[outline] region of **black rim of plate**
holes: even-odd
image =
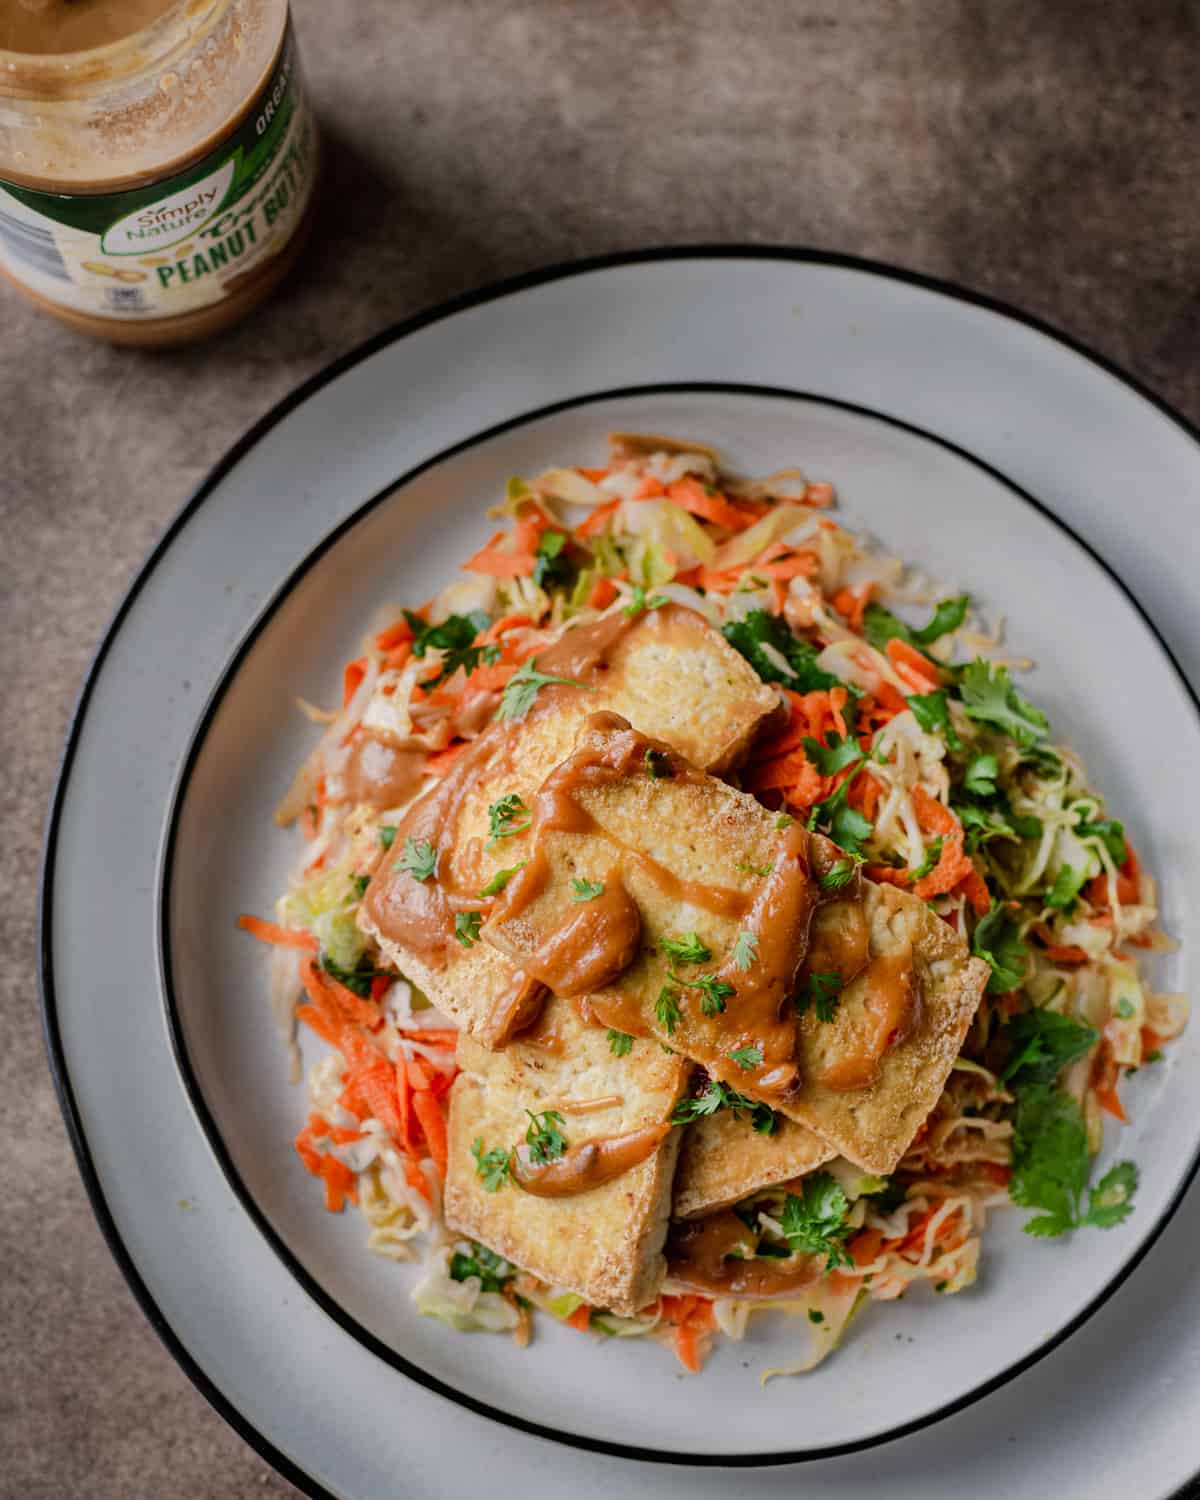
[[[39,972],[44,1040],[59,1102],[91,1206],[112,1254],[152,1327],[200,1393],[255,1451],[301,1491],[320,1500],[334,1500],[333,1494],[297,1465],[243,1415],[204,1372],[159,1308],[136,1266],[106,1201],[71,1083],[59,1024],[53,967],[53,893],[59,825],[86,713],[101,671],[129,611],[158,564],[200,506],[258,441],[310,396],[383,347],[467,309],[550,282],[617,267],[674,260],[758,260],[829,266],[908,284],[1010,319],[1058,343],[1110,374],[1200,444],[1200,431],[1166,402],[1106,358],[1048,324],[1005,303],[938,278],[862,258],[810,249],[698,244],[600,256],[527,273],[457,297],[384,330],[309,378],[267,412],[232,446],[191,495],[139,570],[93,655],[73,711],[47,819],[39,911]],[[1200,1157],[1194,1158],[1162,1213],[1117,1275],[1051,1340],[972,1391],[910,1423],[859,1441],[796,1453],[700,1456],[610,1443],[544,1428],[466,1397],[407,1362],[348,1316],[312,1279],[278,1237],[240,1181],[191,1072],[171,992],[165,900],[176,829],[188,777],[212,719],[241,661],[289,591],[336,540],[391,494],[432,465],[501,432],[568,408],[623,395],[705,391],[804,399],[861,413],[940,445],[991,475],[1070,536],[1117,585],[1147,626],[1198,714],[1200,701],[1156,625],[1106,562],[1051,510],[991,466],[955,444],[894,417],[820,395],[755,385],[699,382],[605,391],[525,413],[444,450],[367,501],[314,548],[264,607],[225,668],[197,728],[172,800],[171,819],[160,884],[159,955],[172,1044],[189,1100],[232,1190],[286,1267],[324,1311],[368,1350],[421,1385],[468,1409],[531,1435],[610,1456],[710,1468],[777,1467],[857,1452],[915,1433],[969,1406],[1024,1371],[1060,1345],[1112,1297],[1159,1238],[1197,1173]]]

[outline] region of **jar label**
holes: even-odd
[[[299,226],[312,196],[316,163],[316,131],[302,94],[294,40],[290,26],[272,74],[238,126],[214,150],[182,172],[138,188],[106,195],[49,193],[0,180],[0,268],[15,281],[50,302],[87,314],[125,321],[170,317],[213,305],[245,287],[282,250]]]

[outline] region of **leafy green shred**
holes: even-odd
[[[840,679],[816,666],[818,652],[814,646],[794,635],[783,619],[764,610],[752,610],[740,619],[726,622],[721,629],[725,638],[750,664],[763,681],[781,683],[800,693],[838,686]],[[783,657],[790,670],[783,668],[762,649],[763,645],[770,646]]]
[[[660,945],[667,955],[678,962],[691,964],[705,962],[712,958],[712,951],[700,939],[694,931],[688,931],[680,939],[662,938]]]
[[[631,1035],[615,1029],[609,1029],[607,1035],[610,1051],[613,1055],[619,1057],[629,1055],[632,1050],[634,1039]]]
[[[1065,1067],[1086,1053],[1098,1039],[1098,1033],[1090,1027],[1059,1013],[1045,1009],[1036,1009],[1014,1015],[1000,1033],[1012,1048],[1009,1060],[999,1075],[1001,1081],[1015,1089],[1030,1085],[1054,1082]]]
[[[545,1165],[563,1156],[568,1148],[568,1141],[558,1128],[565,1124],[563,1116],[556,1111],[550,1110],[537,1114],[526,1109],[530,1122],[526,1131],[525,1140],[529,1148],[529,1160],[534,1165]]]
[[[710,1079],[701,1093],[680,1099],[671,1116],[672,1124],[686,1124],[712,1115],[728,1107],[739,1119],[749,1115],[752,1128],[756,1133],[771,1134],[777,1127],[777,1117],[770,1107],[748,1098],[723,1082]]]
[[[449,1260],[449,1275],[453,1280],[461,1282],[477,1276],[481,1282],[481,1290],[485,1292],[500,1292],[515,1273],[513,1267],[495,1252],[473,1241],[470,1252],[454,1251]]]
[[[1058,909],[1068,909],[1075,901],[1082,887],[1088,878],[1087,868],[1077,868],[1065,864],[1059,866],[1053,883],[1045,898],[1046,906]]]
[[[794,1006],[798,1014],[803,1014],[811,1007],[819,1021],[826,1023],[832,1022],[836,1015],[844,983],[841,974],[835,971],[813,973],[805,981],[794,1000]]]
[[[743,930],[738,932],[731,954],[732,961],[740,971],[748,971],[756,960],[758,954],[759,938],[752,932]]]
[[[808,760],[816,766],[822,776],[831,777],[847,767],[865,761],[865,753],[853,738],[832,734],[827,737],[824,745],[811,737],[804,737],[801,742]]]
[[[479,895],[480,899],[486,899],[496,895],[503,891],[509,882],[525,865],[528,861],[523,861],[514,866],[497,870],[480,890]]]
[[[917,648],[927,647],[943,636],[956,630],[963,624],[969,604],[969,597],[965,594],[940,601],[928,623],[919,629],[911,627],[883,606],[875,602],[869,604],[864,613],[864,632],[870,644],[880,650],[885,650],[889,639],[898,638]]]
[[[583,903],[593,900],[604,893],[605,887],[604,882],[590,881],[583,879],[572,879],[572,901],[576,903]]]
[[[575,679],[541,673],[536,666],[536,658],[532,657],[519,667],[503,689],[501,700],[495,716],[499,721],[523,718],[532,706],[540,689],[545,686],[557,684],[574,686],[589,692],[590,686]]]
[[[1097,838],[1102,842],[1113,861],[1119,866],[1125,863],[1127,856],[1127,848],[1124,827],[1120,821],[1111,820],[1085,821],[1076,824],[1074,831],[1079,839]]]
[[[657,1020],[669,1035],[673,1034],[681,1018],[680,999],[679,991],[663,985],[656,1002],[655,1011]]]
[[[490,1193],[498,1192],[509,1177],[511,1169],[511,1153],[506,1149],[500,1147],[485,1151],[483,1139],[477,1136],[472,1145],[471,1150],[476,1163],[476,1170],[484,1190]]]
[[[1033,1083],[1018,1092],[1012,1151],[1013,1173],[1008,1190],[1017,1205],[1041,1211],[1024,1225],[1025,1232],[1038,1237],[1053,1237],[1083,1226],[1110,1228],[1122,1222],[1132,1211],[1132,1197],[1137,1184],[1137,1171],[1132,1162],[1119,1162],[1090,1190],[1086,1209],[1081,1205],[1090,1166],[1086,1131],[1078,1104],[1070,1096],[1046,1083]]]
[[[365,999],[370,997],[372,981],[377,977],[392,978],[386,971],[379,969],[365,951],[352,967],[343,966],[327,951],[322,950],[320,957],[320,967],[333,979],[359,997]]]
[[[986,960],[992,968],[987,987],[989,993],[1005,993],[1017,988],[1024,979],[1028,968],[1029,950],[1021,936],[1019,926],[1011,912],[1004,905],[996,904],[976,924],[971,945],[973,954]]]
[[[745,1045],[730,1052],[728,1056],[738,1067],[748,1071],[761,1065],[763,1060],[763,1053],[761,1047],[754,1045]]]
[[[825,1254],[827,1273],[839,1265],[853,1267],[853,1260],[846,1250],[844,1243],[850,1232],[848,1220],[850,1205],[845,1191],[829,1172],[815,1172],[807,1175],[802,1182],[800,1195],[788,1193],[780,1219],[781,1228],[794,1253]]]
[[[1044,714],[1021,696],[1012,684],[1007,667],[993,665],[982,658],[977,658],[964,668],[960,684],[962,702],[969,717],[1004,731],[1021,747],[1032,748],[1049,733],[1049,723]]]
[[[542,533],[537,546],[535,566],[532,579],[535,586],[545,589],[556,587],[570,587],[575,578],[576,570],[565,551],[568,539],[565,533],[549,529]]]
[[[828,797],[813,805],[807,826],[812,830],[824,827],[831,839],[850,855],[860,855],[864,844],[873,831],[873,825],[865,816],[848,805],[848,794],[854,776],[846,780]]]
[[[406,836],[403,854],[393,867],[398,871],[410,874],[415,879],[421,883],[435,877],[438,860],[438,850],[427,840],[417,840]]]
[[[436,625],[428,625],[415,613],[405,610],[405,618],[414,632],[412,650],[414,657],[423,658],[431,648],[443,652],[441,668],[434,678],[424,681],[421,686],[431,689],[446,681],[460,668],[468,675],[482,663],[491,664],[499,659],[500,649],[497,645],[477,646],[473,644],[478,634],[489,627],[490,617],[485,611],[475,611],[468,615],[452,615]]]
[[[458,942],[465,948],[472,948],[479,939],[482,919],[480,911],[460,911],[455,914],[454,923],[454,934]]]
[[[942,689],[920,695],[910,696],[905,700],[921,729],[928,734],[940,734],[951,751],[961,749],[961,741],[951,721],[946,690]]]

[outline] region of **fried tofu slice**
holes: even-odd
[[[869,965],[841,991],[833,1021],[821,1021],[811,1006],[799,1023],[799,1056],[804,1084],[785,1108],[789,1116],[821,1136],[847,1158],[871,1174],[886,1175],[894,1170],[939,1097],[983,995],[990,971],[985,961],[971,957],[964,940],[919,898],[894,886],[862,881],[862,909],[869,936]],[[890,965],[892,974],[910,972],[915,998],[904,1034],[875,1058],[882,1026],[887,1024],[887,979]],[[832,902],[818,911],[817,921],[836,925],[849,920],[841,902]],[[882,1000],[879,983],[880,970],[885,981]]]
[[[685,1127],[675,1181],[672,1218],[690,1219],[732,1205],[761,1190],[801,1176],[833,1159],[837,1153],[819,1136],[797,1123],[781,1118],[769,1136],[755,1131],[748,1116],[727,1109]]]
[[[670,603],[629,620],[618,608],[590,624],[569,629],[535,656],[538,670],[583,684],[543,686],[525,716],[493,724],[468,746],[441,782],[435,783],[408,809],[395,837],[394,850],[401,852],[409,835],[428,840],[438,851],[437,881],[417,891],[412,876],[396,869],[396,854],[383,853],[359,914],[359,927],[377,942],[386,959],[464,1029],[491,1045],[502,1044],[512,1027],[498,1022],[520,1001],[521,981],[507,958],[489,945],[456,942],[452,922],[431,920],[431,911],[411,909],[415,901],[434,907],[433,884],[468,907],[498,872],[527,858],[529,840],[522,833],[490,841],[489,806],[514,795],[527,808],[543,779],[571,752],[583,723],[597,709],[611,708],[707,769],[727,770],[743,758],[760,724],[778,711],[778,697],[699,613]],[[518,812],[507,824],[509,831],[528,826],[528,813]]]
[[[530,1112],[558,1111],[564,1120],[559,1128],[573,1152],[582,1145],[668,1125],[689,1073],[686,1062],[642,1038],[625,1056],[614,1056],[604,1031],[580,1024],[568,1002],[551,1001],[530,1037],[493,1052],[467,1036],[460,1037],[458,1059],[462,1071],[451,1089],[444,1210],[446,1223],[553,1285],[569,1288],[593,1306],[631,1316],[657,1295],[665,1270],[663,1252],[681,1129],[672,1128],[650,1154],[607,1182],[570,1196],[542,1197],[506,1181],[496,1193],[485,1190],[471,1146],[481,1140],[483,1150],[507,1149],[524,1141]]]
[[[673,762],[661,776],[649,774],[639,746],[620,751],[629,731],[598,715],[580,738],[581,761],[607,762],[601,773],[567,762],[548,781],[566,789],[584,814],[579,826],[546,827],[536,838],[535,863],[518,878],[537,892],[524,901],[516,880],[482,934],[529,973],[546,977],[565,932],[580,949],[578,928],[591,904],[578,902],[576,882],[605,888],[595,903],[609,930],[615,925],[618,889],[636,907],[641,935],[631,962],[585,995],[584,1006],[599,1024],[658,1038],[750,1098],[764,1101],[870,1173],[892,1172],[940,1094],[985,986],[989,970],[951,929],[912,893],[860,879],[818,905],[814,896],[812,973],[840,971],[846,978],[831,1019],[822,1020],[812,1001],[798,1022],[786,1000],[805,993],[805,971],[787,974],[787,994],[753,992],[759,966],[779,967],[790,950],[798,962],[810,937],[808,921],[797,938],[794,906],[782,915],[776,902],[770,923],[791,922],[786,934],[760,926],[763,894],[777,878],[798,835],[808,837],[811,885],[839,861],[835,846],[794,826],[786,830],[752,797]],[[710,957],[692,963],[671,953],[670,944],[691,936]],[[794,1076],[780,1092],[772,1063],[794,1053]],[[717,1012],[706,974],[729,985]],[[751,952],[738,947],[758,919],[761,931]]]

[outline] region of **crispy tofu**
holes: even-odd
[[[716,970],[741,983],[728,958],[747,918],[714,911],[695,888],[716,886],[750,900],[777,861],[784,834],[756,800],[711,777],[679,774],[656,780],[633,758],[627,773],[578,783],[571,794],[588,818],[581,830],[547,828],[536,844],[549,872],[539,893],[510,916],[501,908],[483,930],[484,938],[534,973],[574,908],[571,881],[620,882],[641,913],[641,945],[633,961],[615,980],[588,994],[585,1002],[599,1023],[654,1037],[810,1130],[868,1173],[892,1172],[941,1092],[987,981],[988,968],[926,904],[908,892],[862,880],[862,907],[834,899],[816,909],[813,932],[857,915],[864,968],[844,987],[832,1021],[820,1021],[813,1006],[796,1023],[785,1005],[777,1014],[794,1050],[799,1082],[783,1094],[764,1087],[762,1069],[734,1067],[733,1050],[761,1041],[763,1030],[745,1032],[736,992],[720,1015],[705,1015],[690,981]],[[711,953],[712,961],[691,965],[671,960],[662,942],[693,931]],[[599,754],[620,730],[602,723],[585,730],[579,744]],[[814,835],[811,852],[814,870],[828,867],[837,850]],[[665,988],[677,995],[680,1013],[673,1027],[665,1021],[659,1002]],[[822,946],[829,952],[838,933],[825,931]],[[888,1008],[899,992],[894,1025]],[[648,870],[667,870],[668,881]]]
[[[727,1109],[685,1127],[675,1182],[672,1217],[682,1219],[696,1217],[738,1202],[764,1188],[797,1178],[831,1160],[838,1153],[816,1134],[796,1123],[782,1118],[770,1136],[754,1131],[749,1118]]]
[[[493,1052],[466,1035],[459,1042],[460,1073],[451,1094],[444,1210],[447,1226],[484,1244],[549,1283],[571,1289],[593,1306],[630,1316],[656,1296],[666,1267],[662,1254],[681,1130],[673,1129],[649,1157],[611,1180],[576,1195],[553,1198],[536,1196],[507,1181],[495,1194],[484,1189],[471,1148],[480,1139],[485,1150],[511,1147],[524,1140],[529,1110],[538,1115],[553,1108],[563,1115],[562,1132],[571,1147],[668,1122],[686,1082],[688,1065],[646,1039],[636,1041],[628,1056],[613,1056],[605,1031],[582,1025],[567,1002],[554,1000],[528,1039]]]
[[[843,989],[833,1021],[823,1023],[811,1010],[800,1019],[798,1046],[804,1085],[784,1107],[789,1116],[810,1128],[866,1172],[883,1175],[894,1170],[939,1097],[981,999],[990,971],[985,961],[971,957],[964,941],[919,898],[894,886],[862,882],[872,961],[910,954],[917,994],[916,1023],[909,1035],[883,1052],[874,1081],[862,1088],[832,1088],[820,1080],[856,1053],[878,1022],[868,1002],[872,975],[869,968]],[[836,921],[837,902],[826,909]]]
[[[726,770],[743,758],[760,724],[778,709],[778,696],[697,612],[671,603],[625,622],[597,668],[586,674],[587,688],[559,687],[541,690],[532,709],[521,719],[494,724],[470,748],[476,770],[435,833],[443,855],[438,877],[460,892],[475,895],[498,870],[518,864],[528,853],[526,836],[508,837],[489,847],[488,806],[513,793],[527,804],[548,773],[571,752],[586,717],[599,709],[613,709],[653,736],[663,739],[705,769]],[[387,961],[418,986],[463,1029],[494,1045],[504,1039],[495,1029],[496,1019],[518,982],[509,959],[485,943],[466,949],[452,940],[436,952],[420,951],[387,935],[387,904],[393,883],[411,879],[394,871],[394,861],[383,860],[359,915],[359,926],[378,943]],[[548,654],[573,637],[570,631],[535,658],[544,670]],[[409,810],[410,817],[437,789],[436,783]],[[615,625],[612,612],[599,624]]]

